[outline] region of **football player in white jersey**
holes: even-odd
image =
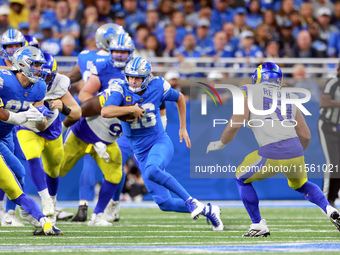
[[[17,136],[22,150],[27,160],[27,169],[29,174],[35,185],[42,200],[43,211],[46,216],[55,216],[56,198],[59,180],[60,167],[64,154],[61,130],[62,132],[60,112],[67,116],[67,118],[74,119],[79,119],[81,116],[81,108],[69,92],[70,84],[70,79],[64,75],[57,73],[57,63],[53,56],[48,53],[43,53],[47,62],[42,65],[42,69],[46,76],[47,91],[44,98],[45,106],[53,112],[53,115],[48,119],[47,128],[43,131],[38,130],[28,122],[27,123],[17,127]]]
[[[91,71],[90,70],[94,63],[98,60],[102,61],[110,58],[109,47],[110,42],[113,36],[124,33],[126,33],[122,26],[114,23],[108,23],[99,27],[96,32],[95,37],[97,51],[91,50],[83,50],[78,56],[78,61],[74,68],[70,72],[66,74],[70,79],[71,83],[80,82],[82,87],[83,83],[86,83],[91,75]],[[96,163],[90,155],[85,155],[84,160],[83,169],[80,176],[79,187],[79,206],[77,214],[72,220],[74,222],[82,222],[87,220],[87,216],[88,200],[90,200],[94,193],[95,179],[94,174],[98,168]],[[65,131],[68,126],[63,126]]]
[[[307,179],[307,172],[305,167],[304,150],[308,147],[311,137],[310,131],[300,110],[293,104],[287,104],[286,110],[286,114],[281,113],[281,97],[282,71],[275,63],[267,62],[258,66],[253,76],[253,85],[246,85],[241,88],[244,95],[244,115],[232,115],[232,116],[219,141],[211,142],[207,148],[207,152],[223,149],[229,142],[233,140],[242,124],[247,121],[249,126],[251,120],[262,121],[263,125],[251,128],[260,147],[259,149],[249,154],[237,169],[235,178],[242,201],[252,221],[250,229],[243,237],[265,237],[271,234],[266,224],[266,220],[261,218],[259,207],[259,199],[251,182],[262,180],[273,176],[279,172],[277,169],[287,169],[284,173],[288,180],[288,185],[293,189],[302,194],[306,199],[320,207],[340,232],[340,216],[338,211],[331,206],[318,186]],[[275,111],[269,115],[258,115],[250,112],[247,99],[249,94],[251,90],[253,101],[253,107],[258,110],[266,110],[271,109],[276,95],[278,101]],[[284,96],[291,98],[299,98],[294,93],[288,93]],[[283,126],[281,122],[285,122]]]

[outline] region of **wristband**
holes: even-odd
[[[63,107],[61,113],[67,116],[71,113],[71,109],[63,103],[62,102]]]

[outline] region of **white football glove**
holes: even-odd
[[[104,143],[100,142],[98,142],[94,144],[93,147],[97,153],[99,157],[104,159],[106,161],[104,162],[109,162],[110,158],[110,156],[107,152],[106,149],[107,151],[107,147]]]
[[[28,121],[36,121],[40,123],[43,123],[44,121],[44,117],[34,106],[30,105],[29,109],[27,111],[16,113],[9,111],[9,117],[7,121],[4,121],[4,122],[16,125],[20,125]]]
[[[215,151],[223,149],[226,145],[227,144],[224,144],[220,141],[216,141],[214,142],[210,142],[207,148],[206,154],[207,152],[207,154],[211,151]]]
[[[45,119],[43,114],[35,107],[31,104],[28,110],[28,111],[24,112],[26,113],[27,121],[34,121],[38,123],[44,123]]]

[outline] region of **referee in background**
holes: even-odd
[[[338,74],[336,78],[330,79],[325,85],[323,93],[320,98],[320,117],[318,123],[319,136],[321,144],[325,157],[328,171],[324,172],[323,188],[323,192],[330,203],[334,207],[334,203],[337,198],[340,187],[340,147],[340,64],[337,70]],[[334,165],[331,170],[330,165]]]

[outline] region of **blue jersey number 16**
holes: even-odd
[[[143,118],[141,119],[141,123],[137,122],[132,122],[131,125],[131,129],[140,129],[142,123],[142,126],[148,128],[156,125],[156,115],[152,112],[147,112],[149,113],[145,113]],[[146,110],[152,111],[155,110],[155,107],[153,103],[147,103],[142,105],[142,107]]]

